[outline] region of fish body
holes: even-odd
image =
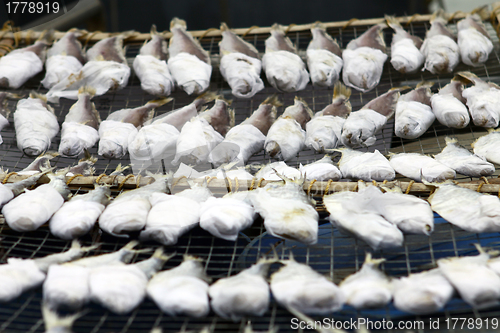
[[[39,173],[31,175],[31,176],[23,180],[13,183],[4,184],[0,184],[0,208],[11,200],[16,196],[21,194],[28,188],[32,186],[37,184],[38,179],[46,173]]]
[[[477,14],[469,15],[457,23],[458,35],[458,44],[462,61],[467,65],[477,67],[483,65],[487,60],[493,49],[493,44],[483,23],[480,16]]]
[[[268,164],[263,167],[256,173],[255,178],[260,179],[262,178],[266,180],[278,181],[282,179],[278,175],[281,175],[291,179],[300,179],[302,175],[298,169],[288,166],[285,162],[281,161],[273,162]]]
[[[352,150],[348,148],[340,149],[342,157],[339,163],[339,168],[342,174],[343,178],[352,179],[359,179],[367,181],[375,180],[376,181],[393,180],[395,177],[395,171],[387,159],[377,149],[373,153],[369,152],[364,153],[359,151]]]
[[[409,74],[414,73],[423,65],[425,59],[423,54],[420,52],[420,48],[423,42],[419,37],[412,35],[405,31],[396,18],[387,16],[386,17],[388,24],[394,31],[391,46],[391,63],[396,70],[400,72]]]
[[[416,153],[399,153],[391,156],[390,163],[394,170],[400,174],[416,181],[420,181],[423,179],[429,182],[441,182],[447,179],[454,179],[456,176],[456,172],[451,168],[428,156]]]
[[[462,97],[463,85],[460,81],[452,81],[440,90],[437,94],[432,94],[431,101],[432,110],[440,123],[448,127],[457,128],[464,128],[470,123],[470,114],[465,104],[466,100]]]
[[[472,144],[474,154],[481,158],[486,160],[491,163],[500,164],[500,149],[498,149],[500,141],[500,131],[490,131],[490,133],[479,138]]]
[[[329,180],[338,180],[343,177],[340,171],[334,164],[330,156],[325,155],[321,160],[304,165],[300,164],[299,171],[305,175],[306,180],[328,181]]]

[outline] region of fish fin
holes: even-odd
[[[164,98],[156,99],[148,101],[146,104],[146,105],[151,104],[155,104],[154,107],[159,107],[168,103],[172,101],[174,99],[171,97],[166,97]]]
[[[352,92],[350,88],[344,85],[342,82],[338,81],[337,81],[334,86],[333,99],[331,100],[333,100],[338,97],[343,96],[345,96],[347,100],[348,99],[350,98]]]
[[[463,72],[458,72],[453,79],[455,79],[455,81],[460,81],[465,84],[469,84],[470,83],[475,84],[479,81],[483,81],[476,75],[468,71],[461,71]]]
[[[427,88],[431,88],[435,83],[431,81],[424,81],[426,80],[419,82],[416,86],[416,88],[427,87]]]
[[[186,21],[183,20],[176,17],[175,17],[171,20],[170,25],[170,29],[176,28],[180,28],[184,30],[186,30],[187,26]]]
[[[90,86],[84,86],[80,88],[79,87],[78,94],[88,93],[91,97],[91,98],[95,96],[96,92],[96,89]]]
[[[200,107],[204,104],[208,103],[220,97],[222,97],[215,92],[211,91],[207,91],[196,98],[193,102],[198,110],[199,111],[200,111]]]
[[[279,107],[283,106],[283,103],[279,101],[278,96],[277,94],[273,94],[265,99],[261,104],[269,104],[274,106]]]
[[[398,91],[400,92],[405,90],[412,89],[412,87],[410,86],[402,86],[398,87],[394,87],[389,89],[388,91]]]

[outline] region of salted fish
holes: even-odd
[[[364,263],[360,270],[344,279],[339,285],[340,290],[344,293],[346,300],[346,304],[353,306],[357,309],[378,308],[385,306],[392,300],[392,287],[390,279],[379,269],[379,265],[386,260],[384,259],[373,259],[371,253],[367,253]]]
[[[262,102],[257,110],[254,111],[251,116],[240,124],[230,129],[222,142],[213,149],[209,154],[208,161],[214,165],[219,166],[224,163],[236,162],[240,165],[245,165],[250,157],[254,154],[261,151],[264,147],[266,136],[270,128],[276,119],[277,107],[282,105],[275,94]]]
[[[264,84],[260,76],[262,66],[257,49],[251,44],[245,41],[228,28],[227,24],[222,22],[220,30],[222,31],[222,39],[219,45],[221,58],[220,63],[220,70],[222,75],[232,89],[232,94],[239,98],[251,98],[258,92],[264,88]]]
[[[481,17],[477,14],[468,15],[457,23],[458,35],[458,44],[462,61],[467,65],[477,67],[483,65],[487,60],[493,49],[493,44],[483,23]]]
[[[431,28],[426,33],[426,37],[420,49],[421,53],[425,56],[425,64],[423,70],[427,70],[434,74],[451,73],[458,64],[460,60],[459,46],[456,42],[456,37],[446,26],[447,20],[444,16],[444,12],[439,11],[434,14],[431,20]]]
[[[115,198],[106,208],[99,217],[99,225],[102,230],[112,235],[119,237],[130,237],[125,233],[129,232],[142,230],[145,227],[148,214],[151,208],[150,197],[156,193],[163,193],[167,192],[168,186],[168,177],[157,175],[153,183],[137,189],[124,192]]]
[[[16,94],[5,92],[0,92],[0,131],[5,127],[9,125],[9,123],[8,119],[11,112],[8,108],[7,105],[7,99],[17,99],[22,97]],[[0,134],[0,146],[3,142],[3,140]]]
[[[299,171],[305,176],[306,180],[313,181],[311,180],[323,181],[334,180],[338,180],[343,177],[340,171],[334,164],[331,157],[326,154],[324,157],[317,161],[304,165],[300,164]]]
[[[464,128],[469,124],[470,120],[469,112],[466,106],[466,99],[462,96],[463,84],[458,80],[453,80],[448,84],[439,90],[438,94],[432,94],[431,101],[432,110],[440,123],[448,127],[457,128]]]
[[[297,53],[297,49],[286,35],[283,26],[276,23],[271,27],[271,35],[267,38],[265,43],[266,47],[265,53],[262,59],[262,65],[269,83],[277,90],[285,92],[295,92],[305,89],[309,80],[309,74],[303,61]]]
[[[7,302],[19,296],[29,289],[40,286],[44,281],[48,270],[50,266],[73,260],[79,258],[85,253],[94,248],[92,247],[81,247],[80,243],[74,240],[69,250],[61,253],[49,255],[45,257],[32,259],[8,258],[6,264],[0,265],[0,283],[3,286],[0,291],[0,302]]]
[[[61,39],[54,43],[47,52],[47,58],[45,62],[46,74],[44,78],[41,82],[46,89],[49,89],[66,78],[71,75],[76,75],[82,68],[85,61],[85,57],[82,50],[82,46],[77,38],[81,36],[82,32],[72,29],[65,34]]]
[[[447,258],[438,260],[438,266],[440,271],[458,292],[464,301],[473,307],[479,309],[493,306],[499,304],[500,294],[500,276],[488,267],[488,262],[491,256],[483,250],[477,243],[476,246],[480,254],[475,256],[457,257]]]
[[[395,171],[385,156],[383,156],[377,149],[373,152],[363,152],[357,151],[347,148],[336,149],[342,153],[342,157],[339,163],[339,168],[342,174],[343,178],[352,179],[360,179],[366,181],[376,180],[375,181],[393,180],[395,177]]]
[[[263,166],[255,175],[255,179],[261,179],[278,181],[283,179],[278,175],[286,176],[285,177],[293,179],[299,179],[302,177],[302,173],[298,169],[288,166],[284,161],[279,161],[277,162],[273,162]]]
[[[438,187],[428,199],[432,209],[447,221],[469,232],[477,233],[488,232],[496,232],[500,231],[500,200],[497,196],[485,194],[450,183],[432,184]]]
[[[59,131],[59,125],[56,117],[53,108],[47,104],[46,96],[31,92],[29,98],[20,100],[17,104],[14,114],[14,121],[17,145],[21,151],[30,156],[36,156],[48,150],[51,144],[51,141]]]
[[[343,306],[346,298],[340,288],[327,278],[313,269],[308,265],[297,262],[290,253],[290,259],[280,261],[283,265],[278,271],[271,275],[270,286],[273,296],[277,301],[281,305],[288,309],[294,309],[302,313],[309,314],[328,314],[340,310]]]
[[[287,107],[284,112],[270,127],[264,144],[264,148],[271,157],[287,161],[294,157],[304,148],[306,136],[305,127],[307,122],[312,118],[313,114],[311,110],[305,102],[300,97],[295,97],[294,105]]]
[[[500,87],[494,83],[483,81],[474,74],[470,72],[460,72],[456,74],[469,82],[473,82],[473,86],[463,90],[462,95],[467,101],[467,105],[469,109],[470,114],[475,125],[488,128],[494,128],[498,127],[500,119],[500,108],[499,104],[500,100]]]
[[[176,152],[175,157],[172,163],[175,165],[181,163],[196,164],[200,164],[208,161],[209,155],[212,150],[224,140],[224,136],[234,124],[234,110],[229,109],[229,103],[222,99],[216,99],[214,106],[211,109],[201,113],[185,124],[181,131],[176,144]]]
[[[404,236],[400,229],[393,223],[386,219],[370,204],[374,196],[380,195],[380,190],[373,186],[363,187],[361,185],[359,192],[352,192],[346,191],[324,196],[323,201],[327,210],[330,214],[329,219],[332,224],[338,228],[341,232],[352,235],[364,241],[375,250],[380,249],[397,247],[403,245]]]
[[[171,269],[159,272],[154,275],[148,283],[147,288],[147,294],[163,312],[172,316],[185,315],[193,317],[203,317],[209,314],[210,309],[208,293],[210,278],[206,275],[204,266],[201,259],[184,254],[184,260],[180,265]]]
[[[15,197],[23,193],[28,188],[36,184],[37,182],[45,173],[39,173],[31,175],[31,176],[23,180],[12,183],[8,183],[6,184],[0,183],[0,208],[11,200]]]
[[[395,132],[396,136],[407,139],[415,139],[424,134],[433,123],[436,117],[431,107],[431,98],[432,94],[430,88],[435,83],[431,82],[420,82],[415,89],[403,95],[401,95],[397,102],[395,114]]]
[[[248,198],[250,192],[246,191],[232,192],[225,195],[221,198],[210,197],[208,200],[201,204],[200,211],[200,227],[209,232],[216,237],[231,241],[236,241],[238,237],[239,232],[251,226],[256,216],[255,210]]]
[[[384,64],[387,59],[385,42],[383,38],[382,31],[386,26],[385,24],[379,24],[372,27],[360,36],[348,43],[346,49],[343,51],[342,56],[344,62],[343,75],[343,80],[344,84],[359,91],[368,92],[377,86],[380,80],[382,73]]]
[[[420,50],[423,42],[421,38],[412,35],[405,31],[399,22],[395,17],[386,16],[387,23],[394,31],[391,44],[391,63],[396,70],[400,72],[409,74],[414,73],[423,65],[425,59]]]
[[[26,175],[30,176],[44,172],[51,168],[50,165],[50,160],[55,157],[59,156],[59,153],[51,151],[47,151],[37,157],[25,168],[17,172],[18,175]]]
[[[394,305],[398,310],[419,315],[432,313],[441,310],[450,300],[454,293],[454,288],[441,272],[440,269],[432,269],[432,270],[411,274],[406,277],[402,277],[392,280]]]
[[[322,110],[316,113],[312,119],[306,124],[306,138],[305,145],[310,148],[322,154],[327,149],[331,149],[336,148],[341,139],[341,134],[344,123],[346,119],[349,115],[352,109],[349,99],[352,91],[341,83],[337,82],[334,87],[332,103],[328,105]]]
[[[376,141],[376,135],[387,122],[387,120],[393,116],[395,112],[400,93],[403,88],[392,88],[387,92],[370,101],[359,110],[355,112],[351,112],[345,121],[342,130],[341,141],[344,145],[349,147],[366,146],[372,146]]]
[[[68,199],[70,191],[66,184],[64,174],[55,175],[49,173],[50,182],[37,187],[33,190],[27,190],[22,194],[16,197],[3,206],[2,210],[6,223],[14,230],[20,232],[33,231],[37,229],[43,224],[49,221],[53,214],[63,205],[64,201]]]
[[[320,23],[315,23],[311,28],[312,39],[307,48],[307,63],[313,85],[323,87],[331,87],[339,80],[340,74],[343,64],[342,53],[336,40],[334,39],[327,33],[324,25]]]
[[[270,301],[270,294],[269,285],[266,279],[270,265],[277,262],[277,258],[269,258],[271,259],[262,258],[257,263],[235,275],[226,278],[222,278],[218,280],[210,286],[208,292],[211,299],[211,306],[215,313],[224,318],[229,318],[236,322],[246,316],[261,316],[267,311]]]
[[[104,39],[96,43],[94,46],[87,50],[87,61],[80,71],[75,74],[71,74],[50,88],[47,94],[48,102],[57,103],[60,98],[78,99],[78,91],[81,87],[88,86],[93,87],[96,91],[95,95],[99,96],[104,94],[111,90],[118,90],[123,88],[127,85],[131,70],[127,63],[123,46],[123,41],[126,35],[119,35]]]
[[[486,160],[491,163],[500,164],[500,149],[498,148],[500,143],[500,130],[490,130],[489,134],[482,136],[475,141],[472,145],[474,154],[481,158]]]
[[[100,304],[112,312],[118,314],[125,314],[130,312],[142,302],[146,295],[146,290],[148,282],[155,273],[160,270],[166,261],[173,257],[173,255],[166,256],[163,252],[163,248],[159,247],[155,252],[151,258],[138,262],[134,264],[101,266],[91,270],[89,278],[90,294],[90,299]]]
[[[201,94],[209,87],[212,70],[211,62],[209,53],[203,49],[198,41],[192,37],[192,35],[186,31],[187,26],[185,21],[177,18],[173,18],[170,24],[170,30],[173,34],[169,43],[169,52],[168,67],[177,85],[183,89],[188,95],[197,94]]]
[[[275,237],[297,241],[310,245],[317,243],[319,215],[303,190],[303,186],[305,179],[302,175],[297,179],[292,179],[278,174],[282,179],[284,183],[269,183],[264,187],[251,191],[250,198],[256,212],[260,214],[264,220],[264,225],[268,233]]]
[[[99,127],[99,143],[98,154],[108,158],[120,158],[126,155],[128,151],[128,145],[138,133],[138,128],[144,125],[147,120],[151,118],[155,108],[159,107],[171,101],[171,98],[163,98],[147,102],[145,105],[135,108],[118,110],[111,113],[106,120],[102,121]]]
[[[437,161],[453,169],[458,173],[471,177],[479,177],[492,175],[495,171],[495,166],[484,159],[474,154],[459,144],[457,139],[447,137],[445,138],[446,146],[439,154],[433,156]]]
[[[140,235],[140,240],[154,240],[164,245],[173,245],[177,243],[179,237],[198,225],[200,218],[200,212],[201,204],[209,199],[212,195],[211,191],[209,190],[206,181],[200,185],[190,182],[191,188],[175,194],[176,195],[169,195],[162,193],[154,193],[150,198],[150,202],[152,207],[147,217],[145,228]]]
[[[389,162],[396,172],[404,176],[419,182],[425,180],[428,182],[441,182],[447,179],[454,179],[456,176],[456,172],[451,168],[443,164],[429,156],[417,153],[400,153],[391,155]]]

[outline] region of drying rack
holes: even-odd
[[[319,208],[320,214],[318,245],[307,247],[299,243],[277,239],[267,234],[260,219],[241,233],[236,242],[225,241],[214,237],[199,228],[194,229],[179,239],[178,244],[167,248],[167,252],[174,252],[178,255],[165,264],[165,269],[177,266],[181,261],[182,254],[187,253],[204,259],[208,275],[215,279],[232,275],[248,267],[264,255],[270,255],[273,245],[283,259],[288,256],[288,250],[292,249],[296,260],[308,264],[337,283],[360,268],[368,251],[387,260],[381,267],[388,275],[396,277],[432,268],[440,258],[476,254],[474,242],[488,248],[500,249],[500,235],[496,233],[477,234],[466,232],[448,223],[436,215],[434,233],[430,236],[406,235],[404,245],[398,248],[373,251],[363,242],[339,233],[326,219],[328,214]],[[172,317],[162,314],[152,301],[146,299],[136,310],[125,316],[115,315],[94,304],[90,304],[86,313],[76,321],[73,328],[74,332],[148,332],[154,327],[161,327],[164,332],[197,331],[206,326],[215,332],[242,332],[248,320],[257,332],[278,326],[280,332],[291,332],[291,315],[273,301],[269,309],[263,317],[249,317],[236,323],[218,317],[212,312],[205,318]],[[377,136],[377,144],[362,151],[401,152],[439,153],[444,146],[444,136],[455,136],[466,148],[479,137],[487,133],[485,129],[471,125],[461,130],[444,127],[436,121],[422,137],[414,140],[406,140],[393,136],[394,123],[392,119]],[[429,318],[440,320],[440,331],[449,331],[444,321],[448,318],[499,318],[500,306],[482,310],[473,309],[455,296],[444,310],[428,316],[415,316],[400,312],[391,305],[377,310],[356,310],[346,305],[342,311],[326,316],[338,320],[346,320],[359,317],[375,320],[392,320],[396,328],[399,322],[412,320],[425,322],[425,328],[414,330],[420,332],[428,330]],[[8,257],[34,258],[67,250],[71,244],[51,235],[46,224],[34,232],[20,233],[10,230],[5,223],[0,223],[0,263],[5,263]],[[42,292],[40,288],[29,292],[6,304],[0,304],[0,332],[45,332],[41,311]],[[409,85],[413,86],[423,80],[436,82],[434,91],[448,83],[453,75],[433,75],[428,72],[406,75],[396,72],[387,60],[379,86],[367,93],[352,92],[351,100],[353,110],[357,110],[368,101],[394,87]],[[124,89],[93,98],[102,120],[117,109],[139,106],[154,98],[141,90],[138,78],[132,73],[128,86]],[[232,106],[236,111],[236,124],[240,123],[254,111],[263,100],[277,91],[265,81],[266,88],[249,100],[234,98],[215,65],[209,89],[233,100]],[[468,70],[487,80],[500,84],[500,46],[497,32],[499,10],[497,6],[493,11],[491,23],[486,25],[495,47],[486,64],[477,68],[470,68],[461,63],[455,71]],[[4,142],[0,147],[0,166],[18,172],[34,160],[17,149],[13,123],[1,132]],[[384,19],[372,19],[325,23],[329,32],[343,47],[374,24],[381,23]],[[331,102],[333,90],[314,87],[309,84],[305,90],[295,93],[277,93],[284,106],[278,109],[278,116],[299,95],[317,112]],[[89,254],[94,255],[115,251],[129,241],[102,233],[96,228],[81,239],[84,244],[101,243],[100,247]],[[210,52],[214,64],[219,63],[218,46],[221,37],[219,29],[192,32],[206,50]],[[430,14],[398,18],[408,31],[423,38],[429,26]],[[253,28],[235,30],[263,54],[265,40],[268,36],[269,28]],[[310,40],[309,25],[293,25],[288,28],[288,35],[297,46],[302,57]],[[457,180],[470,188],[497,194],[499,168],[486,184],[485,180],[462,177]],[[37,38],[39,33],[2,31],[0,52],[18,41],[22,45]],[[194,99],[177,89],[172,95],[174,101],[157,109],[155,114],[161,114],[188,104]],[[148,178],[124,175],[116,178],[102,177],[103,182],[123,183],[122,191],[147,183]],[[149,39],[149,34],[138,34],[126,40],[128,61],[130,66],[143,41]],[[118,160],[99,159],[95,166],[97,175],[111,173],[119,163],[128,164],[130,160],[128,156]],[[42,73],[31,79],[20,89],[13,92],[26,96],[32,91],[47,92],[41,85]],[[320,159],[323,155],[305,149],[288,164],[296,166]],[[84,193],[95,178],[75,177],[70,184],[74,193]],[[62,99],[55,109],[60,124],[74,101]],[[58,168],[76,164],[76,158],[55,157],[50,163]],[[93,33],[82,37],[82,42],[91,44],[110,35],[105,33]],[[272,161],[263,151],[250,158],[250,164],[262,164]],[[319,182],[309,188],[319,200],[327,184]],[[412,191],[424,198],[430,190],[422,184],[412,184]],[[212,189],[228,189],[227,180],[214,180],[208,185]],[[454,13],[449,26],[456,31],[456,20],[465,17],[465,13]],[[391,29],[384,29],[384,35],[390,55]],[[334,184],[354,190],[355,183],[343,182]],[[397,178],[404,190],[410,185],[408,179]],[[60,140],[60,134],[53,141],[51,149],[56,151]],[[138,254],[133,261],[146,259],[149,254]],[[251,186],[250,182],[241,182],[240,189]],[[156,243],[144,243],[142,247],[157,247]],[[14,111],[16,102],[9,101],[8,106]],[[97,148],[93,147],[89,152],[97,157]],[[178,181],[178,191],[186,184]],[[19,180],[13,174],[7,181]],[[319,321],[324,317],[315,316]]]

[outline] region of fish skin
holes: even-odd
[[[404,176],[419,182],[423,180],[430,182],[441,182],[447,179],[454,179],[456,176],[456,172],[452,169],[429,156],[417,153],[399,153],[391,156],[389,161],[391,166],[393,167],[395,171]]]
[[[124,35],[119,35],[117,36],[109,37],[99,41],[95,44],[91,48],[87,50],[87,60],[90,61],[102,60],[107,61],[113,61],[118,63],[127,64],[127,62],[123,46]]]
[[[219,47],[222,55],[225,55],[229,53],[241,53],[253,58],[259,59],[259,53],[255,46],[245,41],[240,37],[234,33],[231,29],[229,29],[226,23],[221,23],[222,39],[219,43]]]
[[[424,134],[433,123],[436,117],[431,107],[431,98],[432,94],[429,87],[433,85],[430,84],[418,87],[410,92],[400,96],[396,106],[395,119],[395,134],[399,137],[410,139],[415,139]]]
[[[431,21],[431,28],[426,33],[426,37],[420,49],[421,53],[425,56],[425,64],[422,71],[427,70],[434,74],[451,73],[458,64],[460,60],[459,46],[456,42],[456,38],[452,32],[446,27],[447,20],[438,16]]]
[[[498,144],[500,143],[500,132],[494,130],[489,132],[489,134],[483,136],[477,139],[472,145],[474,154],[481,158],[486,160],[491,163],[500,164],[500,152],[498,148]]]
[[[403,28],[395,17],[386,16],[386,20],[388,24],[394,31],[391,47],[391,63],[395,69],[402,73],[414,73],[424,64],[424,55],[420,52],[420,48],[423,42],[419,37],[411,35],[406,31]]]
[[[342,157],[339,163],[339,168],[342,174],[343,178],[354,179],[360,179],[366,181],[376,180],[375,181],[393,180],[395,177],[395,171],[386,158],[376,149],[373,153],[369,152],[364,153],[347,148],[341,148],[338,150],[342,153]]]
[[[310,181],[315,180],[319,181],[338,180],[342,178],[342,175],[339,169],[334,165],[331,156],[325,155],[324,157],[317,161],[304,165],[300,164],[299,169],[300,172],[305,175],[306,179]]]
[[[186,31],[186,22],[183,20],[177,18],[173,18],[170,24],[170,29],[173,35],[169,43],[169,52],[171,58],[176,56],[181,53],[186,53],[191,54],[195,56],[200,60],[210,65],[210,57],[207,51],[203,49],[198,41],[193,38],[191,34]]]
[[[438,121],[443,125],[454,128],[464,128],[470,123],[470,115],[466,105],[466,100],[462,97],[463,85],[460,81],[452,81],[431,97],[431,103],[432,109]]]

